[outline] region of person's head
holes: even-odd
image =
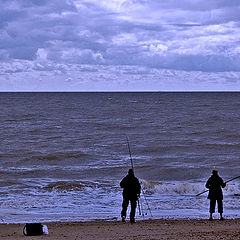
[[[133,169],[129,169],[128,174],[128,175],[133,176],[134,176],[134,174]]]
[[[218,170],[214,169],[213,171],[212,169],[212,174],[214,175],[218,175]]]

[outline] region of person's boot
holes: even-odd
[[[122,216],[122,222],[125,222],[126,216]]]
[[[135,219],[133,218],[131,218],[130,221],[130,223],[136,223]]]
[[[222,215],[220,212],[220,220],[225,220]]]

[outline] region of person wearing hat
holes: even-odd
[[[212,216],[215,211],[216,202],[217,200],[218,208],[218,212],[220,215],[220,220],[224,220],[223,215],[222,217],[223,211],[223,201],[222,203],[223,198],[222,187],[223,189],[226,185],[226,184],[223,180],[218,174],[218,172],[217,170],[213,170],[212,172],[212,176],[207,181],[205,186],[209,189],[208,199],[210,199],[210,208],[209,213],[210,211],[210,216],[209,220],[213,220],[213,216]]]
[[[123,196],[122,209],[121,213],[122,221],[125,222],[127,209],[130,200],[131,205],[130,220],[131,223],[135,223],[135,214],[137,203],[137,201],[140,195],[141,187],[139,181],[134,175],[133,169],[129,169],[128,174],[128,175],[124,177],[120,183],[121,188],[123,188]]]

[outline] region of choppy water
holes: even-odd
[[[71,221],[99,219],[113,219],[120,217],[122,196],[119,182],[124,177],[131,165],[126,140],[126,134],[129,138],[136,175],[141,180],[145,195],[141,200],[145,219],[150,217],[146,199],[154,218],[203,218],[208,216],[208,201],[205,193],[196,199],[195,194],[205,190],[204,185],[213,168],[217,168],[224,180],[240,175],[239,167],[240,153],[240,93],[0,93],[0,222],[53,221]],[[240,191],[239,180],[234,180],[224,190],[224,208],[227,218],[239,217]]]

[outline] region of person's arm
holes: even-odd
[[[210,187],[210,181],[209,178],[205,185],[205,187],[209,189]]]
[[[223,189],[226,185],[226,183],[222,180],[224,179],[220,178],[221,180],[221,186]]]
[[[120,187],[123,188],[125,187],[126,178],[125,179],[124,177],[120,183]]]
[[[138,179],[137,180],[137,193],[140,197],[141,190],[141,186]]]

